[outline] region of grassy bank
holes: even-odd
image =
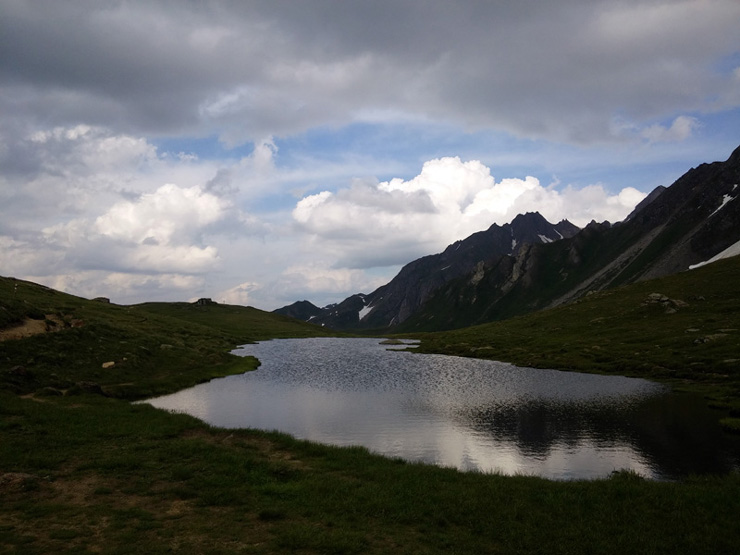
[[[257,360],[228,354],[238,344],[279,337],[302,337],[328,334],[321,328],[247,307],[220,305],[199,306],[191,303],[151,303],[133,306],[119,306],[111,303],[82,299],[27,282],[0,277],[0,333],[11,334],[24,328],[43,331],[22,339],[0,342],[0,386],[20,394],[40,393],[46,395],[81,390],[96,390],[112,397],[134,399],[170,392],[207,380],[256,368]]]
[[[535,478],[465,474],[446,469],[406,464],[371,455],[362,449],[335,449],[293,440],[278,434],[212,429],[186,416],[167,414],[149,407],[91,395],[40,400],[5,394],[0,395],[2,422],[0,449],[0,550],[23,553],[81,552],[216,553],[222,552],[387,553],[736,553],[740,535],[740,480],[738,476],[689,480],[681,483],[648,483],[628,474],[593,482],[558,483]]]
[[[256,361],[226,354],[235,344],[275,336],[322,335],[322,329],[240,307],[173,305],[116,306],[77,298],[4,278],[0,282],[0,313],[8,325],[41,322],[51,331],[0,343],[0,551],[23,553],[91,552],[273,553],[731,553],[740,550],[740,476],[692,478],[678,483],[647,482],[627,473],[591,482],[551,482],[536,478],[474,474],[384,459],[359,448],[339,449],[298,441],[280,434],[214,429],[188,416],[164,413],[147,405],[132,405],[129,400],[190,385],[209,378],[256,367]]]

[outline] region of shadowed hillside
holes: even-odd
[[[446,332],[423,334],[420,351],[502,360],[520,365],[592,372],[611,373],[657,379],[680,386],[688,384],[698,386],[716,402],[740,411],[740,257],[732,257],[694,270],[592,294],[570,304],[502,321]]]
[[[30,282],[0,277],[0,339],[8,339],[0,342],[0,387],[20,393],[44,391],[51,396],[71,391],[88,390],[120,397],[140,397],[184,387],[218,376],[247,370],[254,367],[253,361],[228,354],[238,344],[270,338],[326,335],[326,331],[316,326],[249,307],[212,304],[201,306],[195,303],[151,303],[134,306],[121,306],[98,300],[93,301],[59,292]]]
[[[736,523],[740,512],[738,475],[691,478],[678,482],[648,482],[623,471],[601,481],[550,482],[539,478],[476,474],[385,459],[360,448],[337,448],[293,440],[285,435],[249,430],[219,430],[189,417],[119,400],[173,391],[217,376],[256,368],[257,361],[226,354],[236,344],[271,336],[307,336],[323,329],[241,307],[158,302],[129,308],[70,296],[30,283],[2,277],[0,281],[0,312],[3,332],[25,326],[33,335],[0,342],[0,551],[23,553],[83,552],[438,553],[458,550],[470,553],[634,553],[638,552],[715,554],[735,552],[740,536]],[[572,305],[482,327],[423,336],[422,349],[561,367],[664,376],[676,383],[701,383],[729,402],[737,393],[734,367],[726,358],[737,354],[738,259],[730,259],[678,276],[598,294]]]

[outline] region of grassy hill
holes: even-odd
[[[22,281],[2,277],[0,281],[0,335],[21,337],[0,342],[0,552],[15,553],[451,553],[731,553],[740,550],[740,475],[697,477],[674,483],[648,482],[626,472],[596,481],[552,482],[534,477],[487,475],[406,463],[371,455],[365,449],[321,446],[274,433],[212,428],[195,419],[127,401],[184,387],[213,377],[255,368],[258,361],[227,354],[236,344],[272,337],[320,335],[326,330],[244,307],[159,302],[127,307],[78,298]],[[728,261],[677,277],[590,297],[572,306],[488,326],[424,337],[422,349],[586,370],[643,373],[676,381],[706,384],[731,403],[738,376],[730,359],[737,356],[738,261]]]
[[[179,319],[187,322],[200,324],[216,329],[225,334],[248,339],[248,341],[292,337],[313,337],[323,335],[340,335],[317,326],[273,313],[268,313],[254,308],[235,305],[211,304],[200,305],[193,303],[142,303],[131,308],[133,309]],[[239,339],[239,343],[247,342]]]
[[[635,376],[667,382],[675,386],[698,388],[717,403],[740,411],[740,257],[735,257],[675,275],[589,295],[571,304],[511,319],[458,330],[422,335],[421,351],[500,360],[526,366]]]
[[[327,335],[327,331],[315,326],[248,307],[215,304],[201,307],[190,303],[150,303],[134,306],[123,306],[80,298],[28,282],[0,277],[0,335],[31,335],[21,340],[0,341],[0,387],[19,393],[43,392],[48,395],[84,389],[101,391],[110,396],[133,399],[168,392],[219,376],[256,368],[256,361],[228,354],[237,345],[270,338]]]

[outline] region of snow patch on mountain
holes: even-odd
[[[694,265],[688,266],[690,270],[698,268],[717,261],[723,259],[728,258],[734,256],[740,255],[740,241],[737,242],[708,260],[699,263]]]
[[[709,216],[710,218],[720,211],[722,209],[731,201],[735,199],[736,197],[727,194],[722,197],[724,198],[723,199],[721,205]],[[733,191],[735,190],[733,187]]]
[[[358,316],[359,320],[361,320],[368,314],[372,311],[373,307],[374,306],[365,306],[359,311]]]

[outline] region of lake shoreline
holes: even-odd
[[[653,479],[674,479],[683,474],[731,471],[740,457],[731,453],[699,400],[668,395],[664,386],[638,379],[516,367],[509,364],[434,355],[423,356],[388,348],[382,339],[370,338],[277,339],[233,351],[263,360],[259,374],[219,380],[148,401],[151,405],[190,414],[218,427],[276,429],[296,437],[333,445],[361,445],[386,456],[473,471],[500,471],[508,475],[524,473],[555,479],[591,479],[608,476],[612,471],[630,469]],[[658,437],[664,451],[672,444],[671,437],[681,437],[670,456],[661,455],[640,437]],[[664,420],[671,431],[656,426]]]
[[[0,345],[4,361],[0,395],[0,551],[29,553],[78,552],[204,552],[407,553],[492,552],[511,554],[548,552],[621,554],[642,552],[711,554],[735,552],[740,544],[740,475],[688,477],[676,482],[651,482],[629,473],[618,473],[606,479],[558,482],[529,477],[468,473],[387,459],[358,448],[332,448],[273,433],[212,428],[189,416],[173,414],[129,401],[188,387],[220,375],[240,374],[258,364],[226,354],[234,345],[276,337],[326,335],[325,331],[234,306],[195,307],[186,303],[123,307],[88,301],[21,282],[16,295],[30,307],[82,321],[85,325]],[[16,280],[0,279],[0,293],[10,300]],[[115,360],[114,368],[102,370],[101,363]]]

